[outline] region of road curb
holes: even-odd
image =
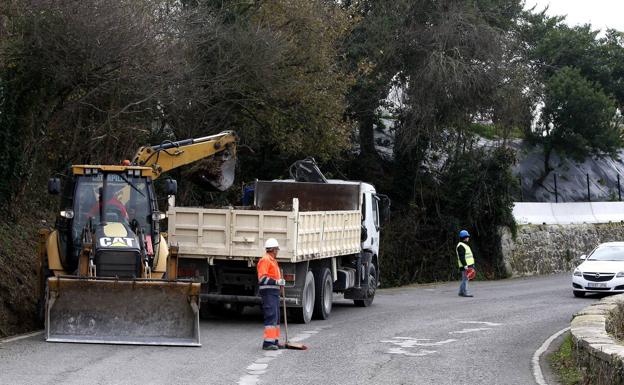
[[[0,345],[28,338],[42,334],[43,334],[44,330],[41,330],[33,332],[18,335],[1,339],[0,340]]]
[[[566,327],[552,335],[547,339],[544,342],[536,351],[533,356],[532,361],[533,372],[535,380],[538,385],[548,385],[544,377],[540,364],[540,359],[542,355],[546,352],[554,340],[555,340],[564,333],[570,330],[570,327]]]

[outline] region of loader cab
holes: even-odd
[[[71,182],[66,183],[64,192],[62,196],[60,216],[57,226],[60,231],[61,248],[65,251],[65,258],[62,258],[65,269],[69,271],[75,270],[82,247],[85,228],[92,228],[101,227],[107,224],[117,223],[135,233],[139,232],[144,234],[147,248],[153,254],[159,235],[159,222],[160,217],[153,187],[150,168],[140,167],[105,166],[73,166]]]

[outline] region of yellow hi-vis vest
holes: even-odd
[[[474,259],[473,254],[470,247],[465,243],[461,242],[459,242],[456,247],[456,251],[458,263],[458,267],[463,267],[463,266],[459,257],[458,248],[460,245],[464,247],[465,251],[465,254],[466,266],[470,265],[474,265]]]

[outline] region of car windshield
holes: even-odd
[[[607,261],[624,261],[624,246],[604,246],[596,249],[594,251],[586,260]]]

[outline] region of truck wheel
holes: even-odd
[[[377,276],[375,266],[371,263],[369,263],[368,266],[367,299],[362,299],[354,300],[354,304],[359,307],[368,307],[372,305],[377,285]]]
[[[314,271],[315,283],[315,302],[313,315],[315,319],[319,319],[323,320],[328,319],[332,309],[333,291],[333,281],[330,269],[325,268]]]
[[[578,291],[574,290],[573,293],[575,297],[583,297],[585,296],[585,292],[581,291]]]
[[[305,282],[301,297],[302,303],[302,307],[290,308],[288,310],[288,315],[294,322],[301,323],[309,323],[312,318],[315,300],[315,289],[314,276],[312,272],[308,271],[305,278]]]

